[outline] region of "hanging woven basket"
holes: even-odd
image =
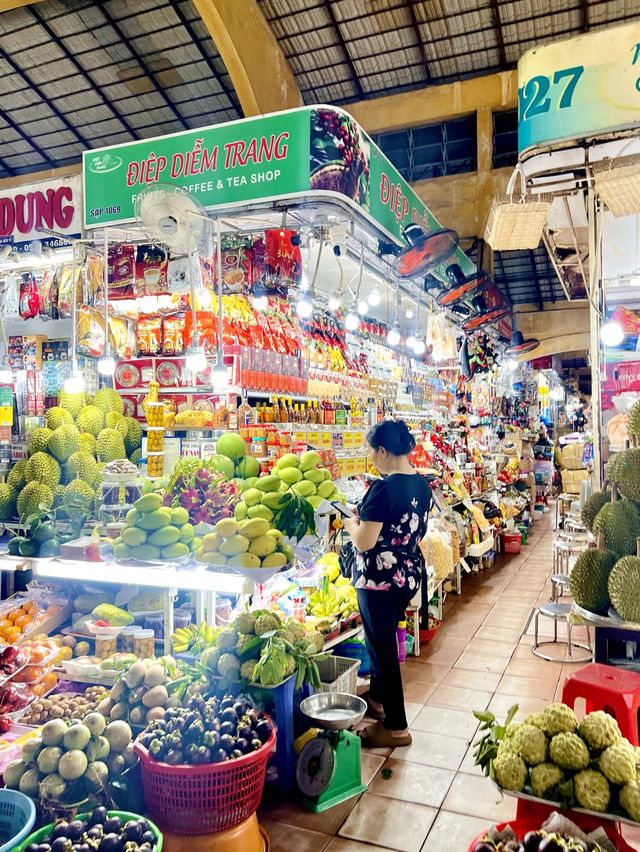
[[[518,165],[514,171],[508,185],[506,194],[497,196],[493,199],[485,229],[484,239],[494,251],[528,250],[538,248],[553,198],[551,194],[543,194],[527,197],[522,167]],[[519,175],[521,184],[521,197],[514,196],[515,182]]]

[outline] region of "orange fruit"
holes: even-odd
[[[37,607],[33,603],[26,611],[28,615],[32,618],[34,617],[37,611]]]
[[[4,637],[7,642],[13,643],[21,634],[20,628],[15,627],[7,628],[4,632]]]
[[[44,691],[48,691],[52,689],[57,685],[58,681],[57,675],[53,672],[48,672],[45,676],[40,683],[35,686],[44,685]]]
[[[21,616],[23,613],[21,609],[17,609],[10,612],[7,617],[11,622],[15,622],[17,618]]]
[[[7,619],[1,619],[0,622],[0,632],[4,631],[6,628],[10,628],[13,626],[13,622]]]
[[[39,682],[41,683],[36,684],[31,688],[31,692],[37,697],[42,697],[47,690],[43,682]]]
[[[14,623],[16,627],[24,628],[28,624],[30,623],[30,618],[26,613],[16,618]]]
[[[26,613],[33,606],[33,602],[29,601],[27,601],[22,604],[22,608]]]

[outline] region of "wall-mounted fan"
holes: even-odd
[[[478,295],[469,301],[475,312],[475,313],[462,322],[461,327],[464,332],[468,334],[485,326],[493,324],[502,319],[509,314],[510,308],[505,304],[488,307],[485,300],[482,295]]]
[[[211,232],[211,224],[203,207],[197,200],[177,186],[159,183],[143,190],[137,196],[134,207],[139,225],[151,242],[163,244],[174,254],[191,254],[197,250],[204,251],[208,248],[208,242]]]
[[[447,268],[446,275],[452,285],[447,289],[442,291],[437,298],[437,303],[442,307],[449,307],[465,300],[469,299],[483,290],[487,285],[491,279],[487,272],[481,271],[474,272],[473,275],[465,276],[458,264],[453,264]]]
[[[413,278],[423,276],[443,263],[455,252],[459,242],[459,236],[455,231],[448,229],[441,229],[426,235],[416,223],[404,226],[403,235],[409,245],[395,259],[393,269],[396,276],[402,278]]]
[[[537,338],[532,338],[524,339],[522,332],[518,330],[514,334],[511,342],[505,349],[505,355],[510,357],[525,354],[534,351],[541,344]]]

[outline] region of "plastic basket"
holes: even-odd
[[[530,817],[528,818],[519,818],[497,825],[497,830],[502,831],[509,825],[520,840],[530,831],[537,831],[546,817]],[[628,845],[621,834],[619,828],[619,824],[603,818],[599,824],[605,831],[609,839],[614,845],[618,852],[632,852],[633,847]],[[579,815],[570,812],[569,818],[587,833],[595,829],[597,825],[575,818]],[[468,847],[468,852],[474,852],[475,846],[482,841],[487,832],[486,829],[474,839]]]
[[[426,630],[422,629],[419,632],[420,644],[426,644],[432,640],[440,629],[442,623],[440,620],[434,619],[437,623],[435,627]]]
[[[26,795],[10,789],[0,789],[0,852],[9,852],[18,848],[23,840],[28,836],[34,824],[36,816],[35,803]]]
[[[518,554],[521,552],[521,548],[522,538],[520,532],[516,533],[505,533],[503,540],[503,549],[505,553]]]
[[[54,823],[50,823],[27,837],[18,847],[11,847],[16,852],[22,852],[28,848],[32,843],[40,843],[49,833],[52,830]],[[154,833],[156,840],[154,848],[154,852],[162,852],[163,844],[163,837],[156,825],[145,817],[149,825],[150,830]],[[123,824],[130,819],[139,819],[141,815],[129,812],[113,810],[108,812],[108,817],[119,817]],[[76,818],[83,821],[88,819],[89,814],[79,814]],[[6,848],[9,849],[9,847],[0,847],[0,852]]]
[[[214,764],[173,766],[152,760],[146,748],[136,741],[133,748],[140,759],[143,790],[146,806],[150,814],[165,830],[179,834],[199,835],[228,830],[252,815],[259,806],[265,782],[267,763],[275,745],[275,726],[269,738],[260,749],[237,759]]]
[[[357,695],[357,676],[361,661],[338,656],[329,656],[328,658],[317,663],[321,682],[321,691]]]
[[[369,674],[371,669],[371,661],[364,641],[356,641],[354,640],[341,643],[335,648],[340,656],[360,661],[360,667],[358,674],[365,676]]]

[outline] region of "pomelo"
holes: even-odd
[[[246,456],[237,466],[237,475],[245,479],[258,476],[260,472],[260,463],[254,458],[250,456]]]

